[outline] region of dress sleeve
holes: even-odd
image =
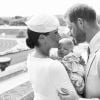
[[[52,82],[54,82],[54,84],[57,90],[60,91],[61,91],[61,88],[67,89],[69,91],[76,93],[75,87],[74,89],[72,82],[71,84],[71,82],[67,72],[66,71],[64,67],[59,61],[55,61],[52,66],[54,67],[51,68],[51,72],[50,73],[52,78]]]

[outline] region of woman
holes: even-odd
[[[63,66],[60,62],[56,60],[51,60],[53,59],[49,58],[49,52],[51,48],[59,47],[58,46],[59,37],[58,32],[59,22],[56,17],[48,15],[39,15],[32,17],[27,23],[28,27],[27,34],[28,32],[28,37],[26,41],[28,48],[29,46],[32,50],[33,48],[33,52],[29,54],[27,61],[28,73],[29,71],[30,77],[30,81],[31,81],[34,92],[35,98],[34,96],[34,100],[59,100],[58,91],[61,91],[61,88],[64,88],[69,89],[76,93],[75,89],[74,89],[73,85],[72,85],[67,73]]]

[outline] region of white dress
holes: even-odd
[[[51,58],[38,58],[34,57],[34,54],[32,53],[30,54],[29,55],[27,61],[27,63],[28,70],[30,77],[30,81],[31,81],[34,92],[35,98],[34,96],[34,100],[60,100],[58,96],[57,91],[60,91],[61,88],[64,88],[70,90],[68,91],[72,91],[76,93],[75,89],[74,88],[64,67],[59,61],[50,59]]]

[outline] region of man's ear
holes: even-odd
[[[84,22],[82,18],[78,18],[77,23],[78,27],[83,30],[84,26]]]

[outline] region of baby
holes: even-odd
[[[72,40],[68,38],[64,38],[59,41],[58,54],[58,58],[57,58],[64,66],[69,75],[70,79],[78,94],[82,95],[83,94],[84,86],[84,66],[85,64],[81,56],[78,54],[73,53],[74,44]]]

